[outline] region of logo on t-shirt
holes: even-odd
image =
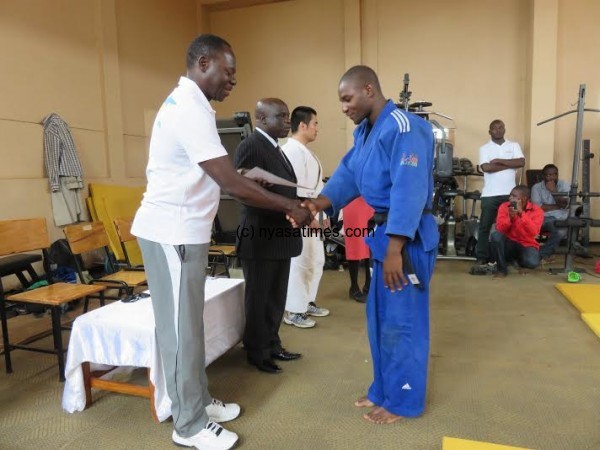
[[[409,154],[403,153],[401,157],[400,165],[403,166],[408,166],[417,167],[418,165],[418,157],[416,154],[412,153]]]

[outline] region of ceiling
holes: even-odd
[[[208,11],[219,11],[247,7],[281,2],[290,0],[199,0],[200,3],[204,5]]]

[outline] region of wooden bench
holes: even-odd
[[[12,373],[11,351],[18,349],[46,353],[57,354],[59,370],[59,379],[64,382],[64,351],[61,330],[66,328],[61,323],[62,305],[94,294],[102,296],[106,287],[100,285],[94,286],[64,283],[57,283],[5,297],[3,288],[0,282],[0,315],[2,327],[6,373]],[[54,350],[33,347],[26,345],[11,344],[9,339],[8,322],[6,312],[6,300],[13,302],[49,306],[51,310],[52,324],[52,332],[54,340]],[[45,252],[49,246],[49,239],[45,219],[41,218],[31,219],[0,221],[0,256],[39,250]],[[45,336],[33,340],[39,340]]]

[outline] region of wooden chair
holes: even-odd
[[[223,273],[228,278],[230,278],[230,274],[229,269],[232,265],[232,261],[237,257],[235,245],[212,245],[209,247],[208,260],[209,275],[214,277],[218,275],[217,270],[219,266],[223,266]]]
[[[144,270],[144,265],[133,265],[130,258],[128,253],[127,246],[132,244],[137,243],[137,238],[131,234],[131,228],[133,220],[132,218],[115,218],[114,223],[115,227],[125,259],[126,267],[127,270]]]
[[[103,296],[100,300],[102,306],[104,306],[104,299],[107,298],[116,300],[128,295],[131,295],[136,287],[143,286],[147,284],[145,271],[140,271],[120,270],[116,271],[112,264],[108,248],[109,242],[108,237],[102,222],[95,222],[91,223],[78,224],[65,227],[63,230],[70,247],[71,251],[75,257],[78,273],[81,280],[85,279],[82,255],[99,249],[103,255],[110,269],[114,272],[101,277],[102,278],[90,280],[88,284],[97,285],[104,285],[108,289],[117,289],[117,296]],[[84,312],[87,312],[89,299],[87,297],[84,306]]]
[[[541,169],[529,169],[525,171],[526,181],[528,187],[531,188],[537,183],[544,180],[543,175],[543,174]]]
[[[243,211],[243,205],[228,195],[221,195],[218,210],[213,223],[213,227],[211,239],[212,243],[209,249],[209,261],[210,275],[215,276],[216,272],[218,266],[223,266],[225,276],[230,277],[229,269],[235,266],[237,261],[236,244],[237,229],[239,225]]]
[[[3,287],[0,283],[0,314],[2,327],[6,373],[12,373],[11,351],[17,349],[56,354],[59,368],[59,379],[64,382],[64,352],[61,330],[69,328],[62,326],[60,318],[62,305],[81,298],[86,298],[91,295],[99,295],[101,299],[106,286],[93,286],[78,284],[57,283],[12,295],[5,298]],[[44,349],[10,343],[9,336],[5,300],[13,302],[49,306],[51,310],[52,320],[52,331],[54,342],[54,350]],[[0,256],[26,252],[42,250],[44,255],[50,243],[47,231],[45,219],[41,218],[31,219],[0,221]],[[47,336],[47,333],[29,340],[33,342]]]

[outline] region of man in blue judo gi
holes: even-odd
[[[355,402],[357,407],[374,407],[371,411],[363,416],[368,421],[379,424],[391,423],[403,417],[416,417],[423,413],[425,406],[429,346],[429,284],[434,268],[439,237],[437,226],[432,214],[434,138],[431,125],[420,117],[399,109],[383,96],[376,72],[365,66],[354,66],[344,74],[339,84],[339,98],[342,104],[342,111],[358,126],[354,132],[354,145],[345,156],[318,198],[304,202],[313,212],[325,210],[332,215],[361,194],[376,212],[374,219],[377,224],[374,234],[366,239],[372,253],[374,271],[367,302],[367,326],[373,362],[374,379],[366,395]]]

